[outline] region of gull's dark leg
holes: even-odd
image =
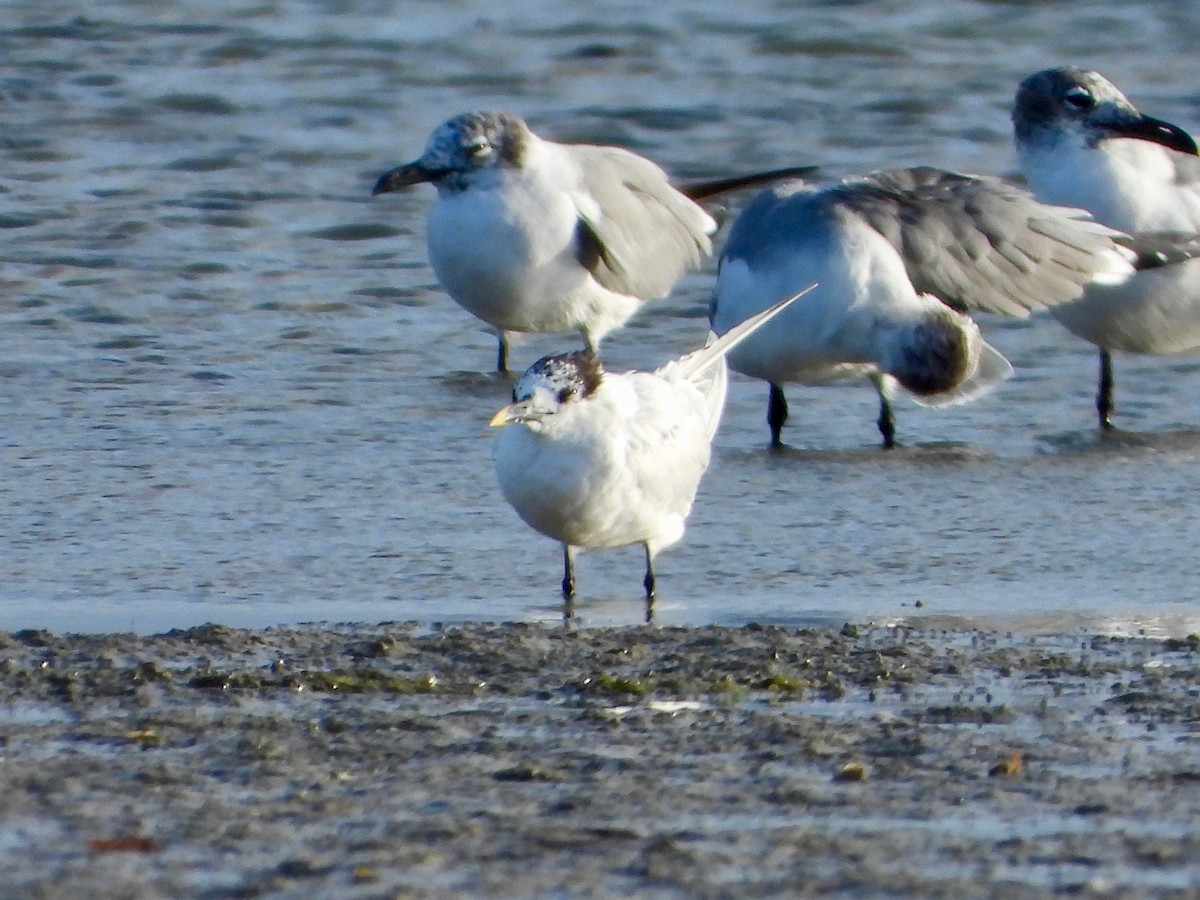
[[[770,382],[768,411],[767,420],[771,433],[771,447],[782,447],[781,432],[788,415],[788,406],[781,386]]]
[[[646,594],[645,615],[645,623],[652,624],[654,617],[654,607],[656,580],[653,570],[653,563],[651,551],[648,545],[644,545],[646,558],[646,573],[644,579],[644,585]]]
[[[574,549],[570,546],[564,544],[564,575],[562,583],[562,593],[565,600],[573,600],[576,592],[576,586],[574,570]]]
[[[883,439],[883,449],[892,449],[895,445],[895,419],[890,403],[890,391],[887,376],[880,373],[872,373],[871,379],[876,389],[880,399],[880,412],[877,424]]]
[[[506,333],[502,330],[498,330],[497,374],[503,375],[508,374],[508,343]]]
[[[1099,383],[1096,404],[1099,420],[1099,426],[1103,431],[1112,429],[1111,417],[1114,407],[1113,395],[1114,389],[1111,354],[1102,347],[1099,352]]]
[[[877,423],[883,438],[883,449],[892,449],[895,445],[895,426],[894,415],[888,398],[881,396],[880,414]]]

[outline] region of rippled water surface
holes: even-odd
[[[1018,79],[1039,68],[1070,61],[1102,69],[1150,113],[1196,129],[1200,111],[1193,61],[1200,38],[1200,6],[1174,3],[875,3],[379,2],[105,2],[80,18],[77,4],[9,2],[0,34],[0,321],[0,430],[5,476],[0,485],[0,628],[157,629],[209,620],[251,625],[314,619],[552,619],[558,616],[559,547],[527,530],[497,494],[486,422],[509,388],[492,375],[493,336],[440,292],[426,262],[422,229],[432,190],[370,198],[376,175],[417,155],[432,127],[461,110],[500,106],[525,115],[544,136],[620,144],[654,157],[680,178],[818,162],[826,177],[916,162],[985,173],[1013,173],[1007,109]],[[1094,431],[1094,351],[1052,322],[986,321],[987,334],[1019,370],[1015,379],[974,405],[940,412],[899,404],[900,451],[878,451],[873,390],[864,382],[791,389],[790,450],[766,452],[765,385],[736,378],[716,452],[683,542],[660,556],[659,622],[814,622],[932,616],[1036,626],[1073,624],[1172,631],[1196,629],[1197,458],[1200,454],[1200,377],[1195,359],[1118,358],[1118,421],[1128,432],[1103,440]],[[697,274],[605,344],[609,368],[651,367],[701,342],[711,275]],[[581,622],[639,621],[641,552],[632,548],[581,557]],[[516,367],[576,342],[571,336],[536,339],[516,348]]]

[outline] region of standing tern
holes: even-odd
[[[420,158],[382,174],[372,191],[375,195],[430,181],[438,192],[427,222],[428,258],[442,286],[459,305],[498,330],[498,371],[507,371],[508,332],[548,333],[580,330],[588,350],[596,350],[602,338],[633,315],[645,300],[664,297],[680,277],[699,266],[711,252],[710,236],[718,225],[695,201],[804,170],[788,169],[673,188],[662,169],[648,159],[617,147],[561,144],[537,137],[519,116],[489,110],[458,115],[434,130]]]
[[[1121,92],[1098,72],[1060,66],[1033,74],[1019,84],[1012,115],[1018,155],[1028,183],[1041,200],[1086,208],[1101,222],[1128,232],[1200,232],[1200,160],[1193,137],[1175,125],[1141,114]],[[1116,288],[1090,289],[1080,301],[1057,307],[1052,313],[1069,331],[1099,347],[1100,373],[1096,404],[1101,429],[1110,429],[1113,406],[1112,351],[1154,354],[1173,354],[1200,349],[1200,261],[1149,271]]]
[[[513,403],[499,410],[489,424],[504,427],[495,440],[495,463],[502,495],[528,525],[564,546],[563,596],[569,601],[575,596],[574,560],[578,550],[643,544],[646,566],[644,581],[648,621],[655,592],[654,558],[658,552],[680,540],[702,476],[709,465],[712,440],[723,410],[727,381],[725,354],[807,291],[801,291],[736,325],[720,337],[710,333],[706,346],[650,372],[606,373],[591,349],[545,357],[529,368],[514,386]]]
[[[984,340],[967,310],[985,310],[1024,318],[1031,311],[1078,298],[1089,282],[1113,283],[1129,278],[1141,257],[1127,236],[1091,220],[1084,211],[1042,205],[1026,192],[998,180],[921,167],[880,172],[821,188],[794,181],[770,187],[752,200],[732,226],[720,264],[710,312],[713,331],[720,333],[802,284],[819,284],[811,296],[729,353],[730,368],[770,384],[768,418],[773,446],[779,446],[787,409],[782,384],[867,375],[880,396],[879,426],[885,448],[895,446],[895,426],[890,400],[897,383],[922,405],[943,406],[970,401],[1011,375],[1010,363]]]

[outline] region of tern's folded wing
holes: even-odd
[[[654,508],[686,516],[702,476],[709,464],[711,451],[710,417],[713,398],[691,382],[671,382],[653,373],[630,373],[638,405],[637,414],[625,422],[628,441],[627,471],[634,477],[643,502]]]

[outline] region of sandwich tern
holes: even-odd
[[[497,329],[499,340],[497,371],[507,371],[509,332],[546,333],[580,330],[588,349],[596,350],[602,338],[633,315],[645,300],[663,298],[687,271],[697,269],[711,252],[711,236],[718,224],[696,201],[806,170],[788,169],[673,187],[660,167],[643,157],[618,147],[560,144],[538,137],[519,116],[489,110],[458,115],[435,129],[419,159],[384,173],[373,187],[375,195],[430,181],[438,193],[429,215],[426,234],[429,259],[441,285],[460,306]]]
[[[1012,112],[1016,149],[1027,181],[1041,201],[1085,208],[1099,221],[1128,233],[1163,232],[1195,233],[1200,231],[1200,160],[1193,137],[1175,125],[1142,114],[1113,84],[1097,72],[1073,67],[1060,67],[1042,70],[1021,81]],[[1112,428],[1113,398],[1112,351],[1171,355],[1200,349],[1200,261],[1149,271],[1119,286],[1089,289],[1080,300],[1057,307],[1050,313],[1070,331],[1099,347],[1100,373],[1096,404],[1101,429]]]
[[[528,369],[513,388],[513,403],[497,411],[489,424],[500,428],[493,453],[502,495],[530,527],[562,544],[564,557],[563,597],[570,603],[575,593],[574,559],[579,550],[642,544],[646,562],[644,582],[649,621],[655,590],[654,558],[658,552],[680,540],[702,476],[709,465],[712,441],[723,410],[727,382],[726,353],[807,291],[801,291],[731,328],[721,338],[710,333],[706,346],[650,372],[606,373],[591,349],[544,357]]]

